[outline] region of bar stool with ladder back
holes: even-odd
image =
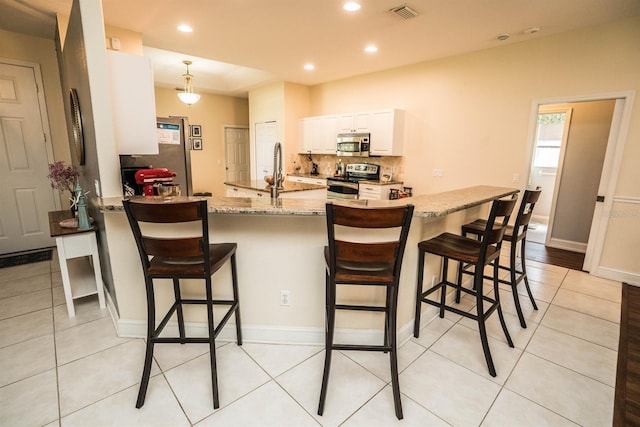
[[[210,243],[209,238],[207,204],[206,200],[189,200],[185,198],[175,198],[172,202],[167,199],[162,202],[140,199],[123,200],[124,208],[135,238],[141,261],[145,280],[147,300],[147,331],[146,352],[142,378],[137,400],[136,407],[141,408],[144,403],[150,375],[155,343],[200,343],[209,344],[213,401],[214,410],[219,408],[215,339],[234,313],[237,344],[242,345],[238,290],[235,254],[237,243]],[[206,305],[208,332],[208,337],[186,337],[184,319],[183,306],[188,304]],[[174,302],[156,328],[156,319],[154,279],[172,279],[173,285]],[[224,300],[213,300],[212,276],[229,260],[232,278],[232,298]],[[180,284],[180,279],[203,279],[206,298],[202,299],[182,298]],[[179,337],[162,337],[161,333],[175,313],[177,318]],[[228,307],[217,326],[214,323],[214,307],[220,305]],[[176,235],[177,228],[190,225],[194,226],[179,237],[166,237]]]
[[[509,266],[498,265],[499,269],[509,271],[509,279],[499,279],[499,282],[510,285],[512,291],[514,302],[521,327],[526,328],[526,322],[523,313],[517,289],[520,282],[524,282],[527,293],[534,310],[538,310],[536,303],[529,286],[525,263],[525,252],[527,232],[534,207],[538,200],[541,194],[541,187],[538,187],[534,190],[525,190],[521,200],[516,219],[513,225],[509,225],[505,231],[503,240],[510,243]],[[479,240],[486,226],[486,220],[478,219],[471,223],[462,226],[462,235],[475,234]],[[520,242],[521,272],[516,269],[517,247]],[[466,274],[474,274],[461,265],[459,273]]]
[[[326,216],[328,236],[328,245],[324,250],[326,266],[326,341],[324,369],[318,409],[318,415],[323,415],[333,350],[375,351],[389,353],[395,412],[398,419],[403,419],[398,376],[397,357],[396,320],[399,282],[402,261],[409,231],[414,205],[407,205],[394,207],[370,208],[350,207],[326,203]],[[383,343],[379,345],[345,344],[334,344],[336,310],[348,310],[384,313],[384,328]],[[341,304],[336,302],[337,286],[381,288],[386,290],[385,303],[376,305]],[[377,231],[385,234],[376,236]]]
[[[439,317],[443,319],[445,310],[452,312],[477,321],[483,350],[490,375],[496,377],[496,371],[491,355],[488,342],[485,321],[493,312],[497,311],[501,325],[509,346],[514,346],[506,326],[500,304],[499,295],[498,270],[497,263],[494,263],[494,274],[493,281],[494,293],[493,298],[483,294],[484,267],[490,264],[499,257],[504,233],[509,219],[517,200],[515,193],[510,199],[503,199],[493,201],[485,229],[482,234],[482,241],[477,240],[446,232],[435,237],[418,243],[418,271],[414,329],[414,337],[419,338],[421,310],[422,303],[426,303],[439,308]],[[442,268],[442,280],[424,292],[423,287],[424,263],[426,252],[443,257]],[[463,288],[460,283],[460,274],[457,283],[448,282],[448,263],[450,259],[456,261],[473,265],[475,269],[472,289]],[[446,303],[446,295],[447,285],[475,297],[475,313],[467,312]],[[440,290],[440,301],[428,299],[428,295]],[[489,303],[488,309],[484,308],[484,303]],[[456,304],[461,300],[457,295]]]

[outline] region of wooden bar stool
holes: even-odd
[[[124,208],[135,238],[141,261],[146,285],[147,303],[147,333],[145,362],[136,407],[143,407],[152,364],[154,343],[204,343],[209,344],[214,409],[219,407],[215,343],[215,339],[232,315],[235,314],[235,325],[238,345],[242,345],[241,327],[235,255],[237,247],[236,243],[209,243],[207,200],[191,201],[185,198],[164,199],[161,203],[151,198],[123,200]],[[208,337],[186,337],[182,307],[186,304],[207,305]],[[156,328],[154,279],[172,279],[175,300]],[[230,259],[233,298],[228,300],[213,300],[212,275],[224,265]],[[180,279],[204,279],[206,299],[182,299],[180,288]],[[198,235],[186,237],[165,237],[175,235],[176,223],[200,222]],[[179,337],[160,337],[163,330],[175,312],[177,316]],[[214,323],[213,305],[229,306],[227,310],[216,327]]]
[[[403,419],[398,376],[397,355],[396,322],[398,291],[401,266],[414,207],[413,205],[384,208],[358,208],[337,205],[326,203],[326,215],[328,235],[328,245],[324,250],[326,266],[326,345],[324,369],[318,411],[318,415],[322,415],[326,396],[330,370],[332,350],[348,350],[388,352],[390,356],[390,363],[395,412],[398,419]],[[384,342],[380,345],[367,345],[333,344],[335,326],[336,310],[366,311],[384,313]],[[336,289],[338,285],[345,286],[381,286],[386,288],[386,296],[384,305],[336,304]],[[391,241],[386,233],[382,241],[370,238],[375,235],[372,229],[393,229],[398,229]],[[348,227],[350,232],[356,231],[358,239],[336,237],[336,226]]]
[[[506,326],[500,304],[498,282],[498,264],[494,262],[494,294],[493,298],[484,295],[483,291],[484,267],[498,258],[500,254],[501,245],[508,221],[518,196],[514,194],[510,200],[494,200],[485,229],[482,234],[482,241],[477,240],[450,233],[443,233],[431,239],[419,242],[418,271],[414,329],[414,337],[419,338],[420,326],[421,306],[423,302],[440,308],[439,315],[443,319],[445,310],[450,311],[477,321],[483,350],[490,375],[495,377],[496,373],[487,338],[485,321],[493,312],[497,311],[504,334],[510,347],[514,346]],[[426,252],[443,257],[442,280],[426,291],[423,291],[424,262]],[[460,278],[458,274],[458,284],[447,281],[449,259],[456,261],[473,265],[475,271],[472,289],[467,289],[460,286]],[[446,304],[446,293],[447,285],[474,296],[476,300],[475,313],[470,313]],[[428,296],[440,289],[440,301],[429,300]],[[484,308],[484,303],[489,303],[488,309]]]
[[[525,262],[526,258],[525,253],[527,231],[532,215],[533,209],[541,194],[541,187],[538,187],[534,190],[526,190],[523,195],[514,224],[506,229],[503,240],[510,242],[510,257],[508,266],[500,265],[497,259],[499,269],[506,270],[510,272],[509,280],[499,279],[500,283],[508,284],[511,286],[514,302],[519,320],[522,328],[527,328],[522,310],[518,293],[517,288],[520,282],[524,282],[526,290],[534,310],[538,310],[538,308],[529,286]],[[475,234],[479,240],[486,226],[486,220],[479,219],[471,223],[462,226],[462,235]],[[520,242],[521,272],[516,269],[517,247]],[[474,274],[460,265],[460,274]]]

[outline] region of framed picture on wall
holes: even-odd
[[[201,125],[190,125],[190,136],[193,137],[201,137],[202,135]]]
[[[202,150],[202,138],[192,138],[192,149],[195,150]]]

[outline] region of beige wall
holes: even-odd
[[[64,160],[66,164],[70,162],[70,152],[65,119],[59,70],[54,41],[36,37],[0,30],[0,58],[27,62],[39,64],[43,79],[45,100],[52,140],[47,142],[52,144],[52,148],[55,160]]]
[[[625,92],[635,93],[640,87],[640,17],[492,49],[324,84],[311,88],[311,115],[394,107],[406,110],[404,182],[414,188],[414,194],[432,193],[480,183],[503,186],[526,186],[532,147],[529,140],[533,101],[557,101],[577,97]],[[631,116],[615,190],[616,197],[631,201],[623,206],[615,205],[610,219],[600,265],[614,275],[630,280],[639,280],[640,260],[634,248],[640,247],[640,218],[636,209],[640,199],[640,106],[637,101],[632,107]],[[433,177],[431,171],[436,168],[444,170],[443,177]],[[520,173],[520,183],[512,184],[513,173]]]
[[[155,87],[156,112],[159,117],[178,116],[187,117],[190,124],[197,124],[202,126],[202,143],[203,149],[199,151],[191,151],[191,162],[194,192],[209,192],[221,196],[225,194],[224,186],[225,174],[224,135],[224,126],[248,126],[248,99],[203,93],[198,103],[189,107],[178,99],[176,90],[168,88]]]
[[[512,173],[519,173],[523,184],[528,173],[528,134],[533,100],[637,90],[640,86],[640,50],[637,42],[640,38],[640,19],[635,19],[473,53],[319,85],[311,88],[311,115],[394,107],[406,110],[405,180],[417,194],[441,191],[477,183],[512,186]],[[640,108],[636,104],[628,136],[618,189],[625,194],[640,196],[640,169],[634,166],[640,163]],[[444,169],[443,177],[430,176],[433,168]]]

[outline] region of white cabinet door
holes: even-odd
[[[159,154],[158,144],[154,88],[151,59],[142,56],[107,50],[107,56],[108,62],[114,131],[117,153],[125,155]]]
[[[338,115],[338,120],[337,125],[338,129],[338,133],[351,133],[355,132],[362,133],[367,133],[370,131],[371,113],[369,112],[360,112],[356,113],[349,113]]]
[[[299,153],[326,154],[335,154],[336,150],[336,137],[338,132],[337,128],[338,124],[338,117],[334,115],[329,116],[318,116],[305,118],[301,120],[301,141]]]
[[[336,148],[338,129],[337,131],[338,123],[338,117],[334,115],[332,116],[323,116],[320,122],[320,139],[317,153],[324,154],[336,154]]]
[[[354,120],[354,113],[349,113],[343,114],[338,115],[338,133],[349,133],[355,131]]]
[[[301,119],[300,124],[300,140],[299,153],[306,153],[313,152],[314,143],[313,139],[316,134],[316,118],[312,117]]]
[[[389,190],[393,188],[396,189],[400,189],[402,184],[371,184],[367,183],[365,184],[361,183],[359,186],[359,193],[358,198],[362,200],[389,200]]]
[[[287,181],[294,182],[310,184],[313,184],[325,186],[327,185],[325,179],[315,178],[311,178],[302,176],[298,176],[288,175],[286,179]]]
[[[280,193],[280,197],[284,199],[318,199],[323,200],[327,198],[327,189],[319,189],[317,190],[308,190],[300,191],[286,192]]]
[[[257,197],[259,198],[264,197],[270,197],[269,193],[260,191],[242,188],[234,186],[227,185],[225,186],[226,190],[226,197]]]
[[[354,114],[354,128],[355,132],[362,133],[370,133],[371,131],[374,118],[373,114],[370,112],[359,112]]]
[[[376,155],[399,156],[403,154],[404,124],[404,115],[401,110],[392,109],[388,110],[382,110],[371,112],[370,123],[370,132],[371,154]]]

